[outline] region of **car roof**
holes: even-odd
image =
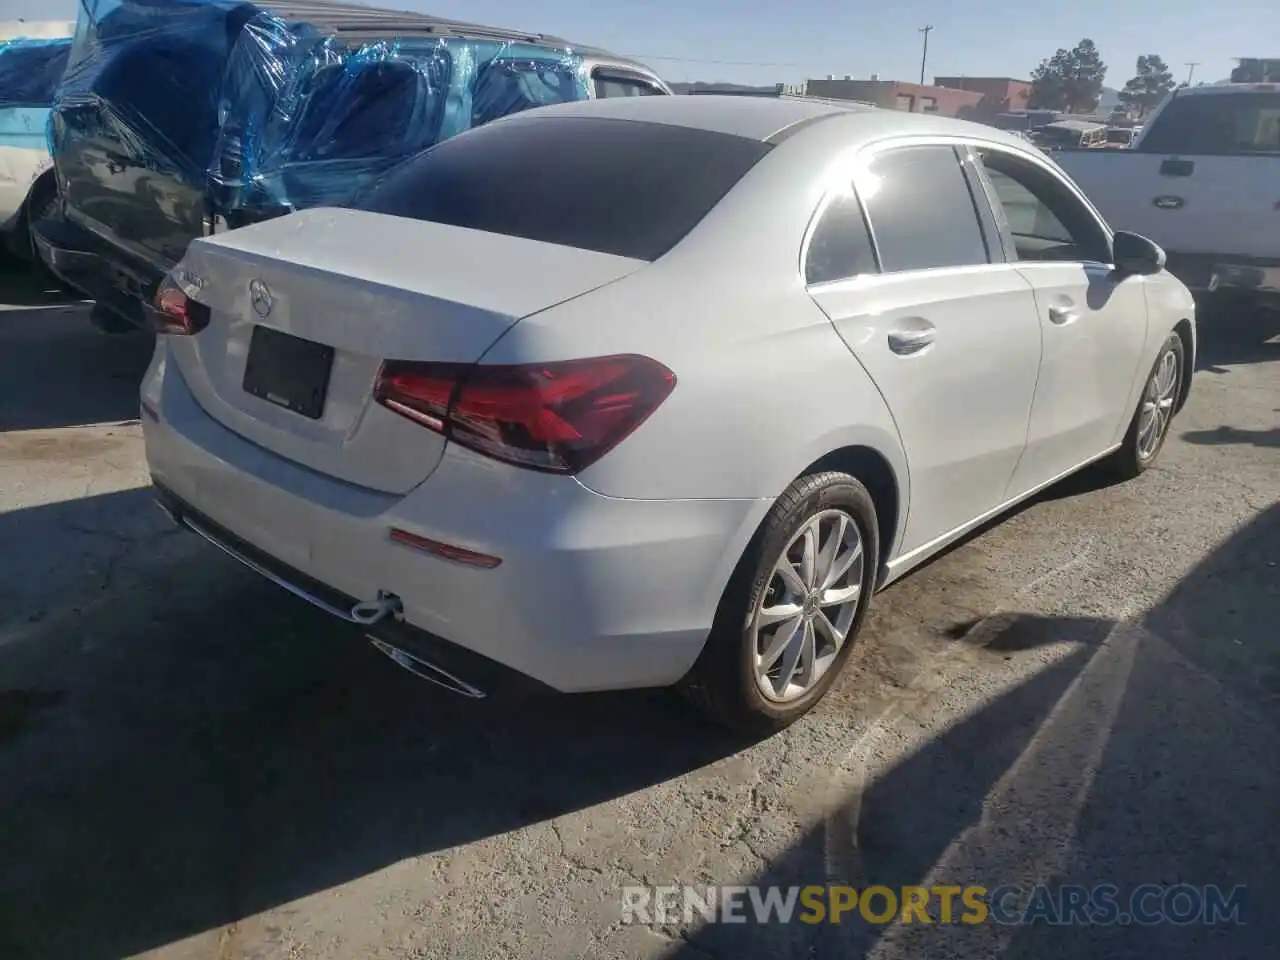
[[[1223,83],[1192,87],[1179,88],[1173,93],[1179,99],[1190,96],[1203,96],[1263,93],[1273,93],[1280,92],[1280,82],[1246,82],[1242,83]]]
[[[953,136],[1004,144],[1025,152],[1027,141],[988,125],[929,115],[883,109],[852,101],[819,100],[802,97],[748,97],[728,95],[676,95],[661,97],[627,97],[586,100],[546,106],[497,121],[503,123],[516,120],[561,117],[578,117],[625,120],[681,126],[756,140],[777,142],[783,135],[802,127],[841,118],[864,133],[867,141],[896,136]]]
[[[728,95],[675,95],[660,97],[621,97],[579,101],[539,108],[536,113],[541,116],[579,116],[665,124],[733,135],[753,140],[766,141],[781,131],[798,123],[867,108],[853,103],[847,107],[835,105],[828,101],[810,101],[798,99],[743,97]]]
[[[521,42],[568,48],[587,56],[613,55],[598,49],[577,44],[553,35],[483,25],[447,19],[426,13],[395,10],[333,0],[255,0],[258,6],[283,19],[309,23],[324,31],[349,41],[366,41],[398,37],[461,37],[470,39]]]

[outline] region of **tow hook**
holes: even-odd
[[[379,589],[376,600],[359,602],[351,608],[349,616],[352,621],[363,626],[371,626],[379,623],[388,617],[400,618],[404,612],[402,602],[398,596]]]

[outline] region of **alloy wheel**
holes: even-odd
[[[855,520],[843,510],[830,508],[808,519],[779,555],[751,623],[754,676],[761,694],[771,702],[786,703],[804,696],[828,672],[845,643],[860,603],[864,570],[864,552],[861,534]]]
[[[1179,361],[1175,350],[1166,349],[1145,388],[1139,418],[1137,437],[1137,454],[1141,460],[1150,459],[1158,449],[1172,418],[1179,378]]]

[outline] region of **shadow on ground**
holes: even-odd
[[[49,429],[138,419],[138,387],[150,359],[154,343],[150,334],[103,335],[90,328],[85,305],[64,303],[40,308],[0,309],[0,328],[5,346],[0,354],[0,431]],[[15,298],[0,275],[0,302],[13,303]]]
[[[1241,429],[1229,426],[1222,426],[1215,429],[1184,432],[1181,436],[1183,440],[1196,445],[1219,445],[1223,446],[1240,445],[1249,445],[1266,448],[1280,447],[1280,427],[1267,430],[1257,430]]]
[[[711,763],[744,746],[703,726],[677,699],[664,692],[482,703],[450,699],[388,663],[349,627],[291,598],[188,536],[192,546],[131,590],[114,590],[75,622],[59,622],[60,610],[0,635],[0,958],[120,958],[179,940],[379,870],[404,859],[485,838],[620,796]],[[0,544],[68,520],[62,505],[0,515]],[[133,508],[139,491],[79,502],[77,522]]]
[[[38,270],[28,263],[20,260],[5,251],[0,251],[0,302],[13,307],[36,308],[46,308],[88,303],[81,296],[62,285],[45,272]]]
[[[1280,311],[1241,307],[1203,309],[1197,323],[1198,345],[1197,370],[1205,373],[1228,374],[1230,366],[1280,360]]]
[[[136,589],[115,583],[156,530],[144,490],[0,514],[0,544],[27,544],[7,572],[38,569],[39,545],[60,528],[88,531],[104,545],[90,567],[105,588],[78,619],[54,606],[0,633],[0,958],[116,958],[169,944],[419,856],[481,839],[615,798],[712,763],[743,746],[714,732],[663,692],[478,705],[449,699],[393,669],[345,626],[295,601],[208,549],[173,548]],[[1071,641],[1075,651],[946,730],[865,790],[847,854],[831,858],[825,827],[770,864],[759,883],[916,883],[944,865],[940,882],[996,884],[1019,868],[1051,882],[1246,884],[1261,897],[1278,860],[1275,696],[1280,690],[1278,507],[1266,512],[1204,561],[1144,619],[1144,630],[1127,642],[1108,621],[1021,616],[980,641],[961,624],[954,639],[997,657]],[[695,932],[673,955],[852,957],[875,948],[889,956],[1268,957],[1280,931],[1266,914],[1245,930],[1189,928],[1000,929],[999,949],[965,953],[960,930],[902,947],[880,927],[709,927]],[[84,318],[69,310],[0,312],[26,349],[0,355],[0,383],[20,382],[40,400],[23,402],[21,423],[0,422],[7,431],[132,418],[149,344],[68,331]],[[1096,754],[1070,752],[1091,722],[1097,725]],[[1071,496],[1097,488],[1086,475],[1045,495]],[[1215,363],[1261,355],[1223,347]],[[1037,836],[1050,813],[1060,830]]]
[[[1123,896],[1141,884],[1247,886],[1241,925],[978,926],[870,925],[854,914],[839,925],[702,925],[667,956],[687,960],[724,956],[920,958],[925,956],[1046,958],[1271,957],[1280,938],[1280,922],[1263,906],[1280,852],[1280,753],[1275,736],[1280,694],[1280,636],[1273,627],[1280,610],[1280,510],[1277,504],[1207,558],[1137,624],[1020,615],[981,642],[990,653],[1074,640],[1076,651],[956,723],[881,776],[750,883],[788,887],[832,882],[858,887],[953,884],[1117,885]],[[850,816],[854,823],[842,857],[832,857],[832,833]]]

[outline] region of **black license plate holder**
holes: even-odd
[[[251,338],[242,385],[245,392],[310,419],[319,420],[323,414],[335,353],[333,347],[313,342],[263,326],[255,326]]]

